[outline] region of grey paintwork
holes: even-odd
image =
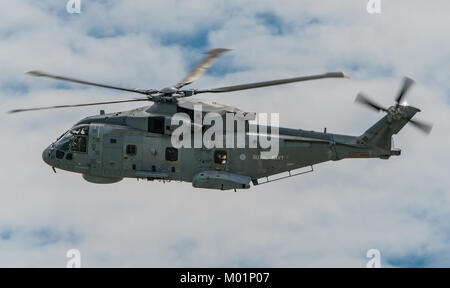
[[[279,156],[275,159],[260,159],[261,148],[248,148],[248,137],[246,148],[225,148],[217,149],[195,148],[182,148],[178,150],[177,161],[167,161],[165,157],[165,149],[171,146],[171,133],[170,118],[177,110],[177,104],[167,103],[155,103],[154,105],[142,107],[134,110],[88,117],[78,122],[74,127],[89,126],[86,152],[74,152],[69,148],[62,159],[58,159],[56,155],[60,142],[70,136],[63,137],[44,150],[42,159],[52,167],[83,174],[85,180],[96,183],[113,183],[125,178],[144,178],[150,180],[160,179],[166,181],[170,180],[191,182],[194,187],[226,190],[231,189],[250,188],[250,182],[257,184],[257,179],[327,161],[348,158],[379,158],[386,159],[393,155],[399,155],[400,152],[391,148],[392,135],[397,133],[419,110],[411,106],[402,106],[398,108],[399,117],[393,117],[389,114],[385,116],[360,136],[351,136],[284,128],[279,128]],[[148,117],[163,116],[165,130],[162,134],[148,132]],[[210,105],[203,103],[203,111],[213,111],[223,113],[229,112],[248,115],[236,108],[217,104]],[[227,154],[226,164],[217,164],[214,160],[214,150],[225,150]],[[183,108],[188,109],[202,102],[191,99],[178,105]],[[137,150],[127,154],[127,145],[135,145]],[[72,154],[72,159],[66,159],[66,154]]]

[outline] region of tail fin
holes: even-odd
[[[408,122],[417,112],[420,112],[420,110],[414,107],[410,106],[402,106],[399,114],[393,114],[389,113],[377,122],[361,135],[358,140],[359,140],[361,144],[365,144],[369,146],[391,151],[392,135],[397,134]]]

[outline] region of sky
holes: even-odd
[[[79,249],[83,267],[366,267],[368,249],[379,249],[382,267],[450,267],[450,239],[449,120],[450,30],[449,1],[381,0],[381,14],[367,14],[366,0],[196,1],[107,1],[81,0],[81,14],[67,14],[65,1],[0,0],[4,9],[0,9],[0,119],[2,160],[0,178],[0,267],[66,267],[68,249]],[[203,52],[213,48],[232,48],[211,69],[190,87],[205,88],[344,70],[352,79],[330,79],[214,95],[202,95],[197,98],[236,106],[245,111],[280,113],[280,126],[346,134],[359,135],[383,116],[353,104],[357,93],[363,91],[378,102],[387,106],[392,104],[404,75],[417,81],[407,97],[408,103],[423,110],[416,117],[435,124],[428,137],[407,125],[395,138],[395,146],[402,149],[402,155],[389,160],[371,159],[344,160],[316,165],[312,173],[236,192],[195,189],[188,183],[156,183],[129,179],[110,185],[96,185],[84,181],[79,174],[59,171],[55,174],[41,159],[43,149],[83,117],[98,114],[100,109],[112,112],[133,109],[141,104],[134,103],[12,114],[5,113],[14,108],[128,99],[136,95],[26,76],[25,71],[38,70],[121,86],[158,89],[175,84],[203,57]]]

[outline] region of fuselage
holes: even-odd
[[[170,135],[147,132],[123,126],[99,123],[92,123],[78,125],[69,130],[59,139],[43,152],[43,158],[50,166],[69,171],[76,172],[97,177],[117,178],[147,178],[186,181],[190,182],[197,173],[210,170],[219,171],[225,171],[247,176],[256,179],[330,160],[336,160],[336,154],[332,144],[332,135],[322,135],[323,133],[308,132],[300,130],[281,128],[278,139],[279,147],[278,155],[268,160],[261,156],[261,152],[268,150],[260,147],[251,148],[247,144],[245,148],[178,148],[173,148]],[[249,135],[247,134],[245,143],[249,143]],[[85,131],[81,135],[79,131]]]
[[[170,121],[174,111],[170,111],[173,105],[166,107],[144,107],[130,111],[87,117],[79,122],[43,151],[43,159],[49,166],[82,174],[85,180],[96,183],[114,183],[126,178],[141,178],[151,180],[177,181],[192,182],[194,187],[228,190],[229,189],[250,188],[250,182],[257,183],[257,179],[331,160],[350,158],[388,157],[393,154],[385,149],[369,147],[358,137],[286,128],[278,128],[278,135],[271,135],[272,141],[277,141],[278,149],[274,157],[261,157],[268,149],[251,143],[255,136],[261,136],[262,132],[273,131],[271,126],[253,126],[247,123],[244,135],[245,145],[228,147],[225,143],[228,137],[233,137],[234,141],[242,134],[224,132],[223,146],[208,148],[203,145],[199,148],[174,147],[172,136],[174,129]]]

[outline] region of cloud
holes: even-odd
[[[41,159],[42,149],[84,116],[97,114],[100,108],[110,112],[135,108],[135,103],[0,116],[2,163],[0,202],[0,266],[65,266],[67,249],[75,248],[81,250],[82,266],[150,266],[154,267],[213,266],[274,266],[278,267],[317,266],[348,266],[365,267],[367,250],[377,247],[381,252],[383,266],[449,266],[449,225],[450,183],[448,179],[449,84],[446,78],[450,73],[448,51],[450,47],[448,16],[449,2],[383,1],[382,15],[367,15],[364,1],[343,1],[259,1],[243,4],[238,1],[151,1],[113,1],[84,1],[81,15],[68,15],[63,4],[50,1],[14,1],[0,11],[0,98],[3,112],[18,107],[76,103],[135,97],[125,93],[58,83],[54,81],[27,77],[22,73],[35,69],[129,87],[161,88],[178,82],[208,48],[223,47],[234,49],[216,63],[215,68],[193,84],[193,88],[205,88],[330,71],[346,70],[353,80],[336,79],[198,97],[236,106],[248,111],[279,112],[283,126],[339,133],[359,135],[382,116],[352,104],[356,93],[361,90],[385,105],[391,104],[404,74],[414,77],[416,84],[408,96],[409,103],[423,110],[418,117],[435,123],[430,137],[423,137],[410,127],[406,127],[394,138],[403,155],[389,160],[346,160],[316,165],[314,173],[233,193],[194,189],[187,183],[153,183],[128,179],[113,185],[96,185],[85,182],[80,175],[59,171],[55,175]]]

